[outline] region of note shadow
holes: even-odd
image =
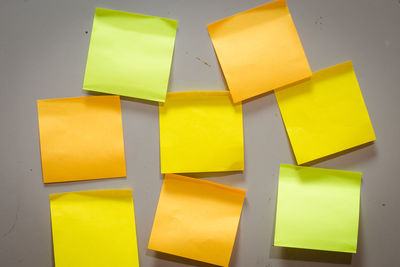
[[[140,104],[144,104],[154,106],[159,106],[159,104],[157,101],[153,101],[144,99],[137,98],[125,96],[120,96],[121,101],[122,100],[139,103]],[[83,90],[82,88],[82,92],[86,95],[84,96],[105,96],[110,95],[110,94],[93,91]]]
[[[295,248],[283,247],[277,247],[272,245],[270,248],[270,258],[276,258],[290,260],[302,261],[315,262],[328,263],[341,264],[345,264],[350,265],[352,261],[352,253],[336,252],[326,251]]]
[[[244,171],[224,171],[222,172],[206,172],[200,173],[202,172],[196,173],[180,173],[179,175],[187,176],[189,177],[202,179],[200,178],[213,178],[229,176],[242,176],[243,172]]]
[[[42,177],[42,180],[44,188],[57,188],[61,186],[64,186],[64,188],[70,187],[83,186],[87,186],[95,183],[98,185],[104,185],[108,186],[110,184],[122,183],[124,184],[127,179],[127,175],[123,177],[116,177],[98,178],[94,179],[78,180],[73,180],[58,182],[52,182],[44,183]]]
[[[221,172],[199,173],[183,173],[179,175],[181,175],[193,178],[204,180],[206,180],[220,184],[223,184],[229,186],[242,188],[243,185],[244,187],[245,177],[243,171],[232,171],[230,172]]]
[[[334,159],[339,161],[344,164],[349,165],[356,164],[354,163],[367,161],[370,159],[376,157],[377,153],[376,147],[374,146],[375,142],[376,141],[372,141],[367,143],[356,146],[327,156],[308,162],[301,164],[301,166],[303,166],[310,167],[319,163]],[[341,159],[340,158],[345,155],[350,154],[355,151],[359,151],[359,155],[356,157],[348,158],[348,157]],[[293,149],[292,151],[293,156],[294,158]]]
[[[269,91],[259,94],[255,96],[253,96],[242,101],[243,104],[246,104],[260,99],[269,96],[267,97],[271,96],[271,98],[274,94],[274,90],[270,90],[272,91]],[[269,104],[273,105],[271,104],[274,102],[276,102],[276,99],[271,99]]]
[[[146,255],[156,258],[152,266],[155,267],[164,267],[168,265],[163,261],[175,262],[176,263],[193,266],[198,267],[214,267],[218,265],[215,265],[211,264],[190,259],[177,256],[169,254],[151,250],[148,249],[146,252]]]

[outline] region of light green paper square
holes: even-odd
[[[352,253],[356,253],[358,232],[360,197],[361,173],[308,167],[303,167],[281,164],[280,168],[274,244],[276,246],[311,249]]]
[[[171,20],[157,17],[97,8],[95,12],[84,80],[83,89],[93,91],[164,102],[168,86],[176,33],[178,22]]]

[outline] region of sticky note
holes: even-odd
[[[230,259],[237,231],[244,199],[246,191],[226,186],[203,180],[172,174],[166,174],[161,192],[150,238],[148,248],[157,251],[221,266],[228,266]]]
[[[93,24],[84,80],[83,89],[87,90],[157,101],[164,102],[168,86],[177,26],[177,21],[163,18],[118,11],[96,8]]]
[[[278,0],[218,21],[207,26],[209,34],[226,81],[235,103],[307,78],[311,76],[311,71],[300,40],[285,0]]]
[[[361,173],[355,172],[287,165],[281,163],[279,177],[274,246],[277,246],[330,251],[356,253],[359,218],[360,195]]]
[[[312,78],[306,81],[275,92],[277,100],[290,142],[298,164],[302,164],[311,161],[357,146],[376,140],[372,125],[361,93],[351,61],[342,64],[319,71],[314,73]]]
[[[124,147],[120,100],[119,96],[92,96],[72,98],[43,100],[37,100],[43,179],[43,183],[48,183],[95,179],[121,177],[126,176]]]
[[[232,104],[229,92],[225,91],[205,92],[198,91],[196,92],[190,92],[168,93],[166,102],[159,104],[160,143],[161,161],[161,173],[170,173],[209,172],[226,171],[236,171],[243,170],[244,166],[243,132],[242,111],[242,104]]]
[[[50,195],[50,200],[52,231],[55,266],[60,267],[85,267],[94,266],[99,267],[122,266],[139,267],[133,200],[131,190],[103,190],[97,191],[72,192]]]

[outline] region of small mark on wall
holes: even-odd
[[[323,30],[324,22],[324,18],[326,17],[321,16],[317,16],[316,18],[315,16],[314,23],[315,25],[319,26],[320,30]]]
[[[207,62],[203,60],[199,57],[195,57],[195,59],[201,62],[208,67],[211,67],[211,65]]]

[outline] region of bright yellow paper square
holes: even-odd
[[[242,104],[232,104],[229,92],[203,92],[192,92],[168,93],[166,102],[159,105],[161,173],[170,173],[208,172],[225,171],[234,171],[243,170],[244,166],[243,132],[242,111]]]
[[[148,248],[154,250],[221,266],[228,266],[232,251],[237,231],[244,199],[246,191],[206,181],[173,174],[166,174],[164,180],[149,242]]]
[[[72,192],[50,195],[50,202],[53,243],[55,262],[55,267],[82,267],[139,266],[133,200],[131,190],[102,190],[98,191]]]
[[[126,176],[124,146],[120,100],[120,96],[92,96],[72,98],[43,100],[37,100],[43,178],[44,183],[62,182],[105,178],[122,177]]]
[[[83,88],[87,90],[157,101],[164,102],[168,86],[176,33],[178,21],[157,17],[118,11],[97,8],[95,12]]]
[[[278,246],[354,253],[356,253],[358,232],[359,218],[360,195],[361,173],[345,171],[286,165],[281,163],[279,179],[274,245]]]
[[[275,93],[286,129],[298,164],[302,164],[311,161],[372,141],[376,139],[370,120],[357,80],[351,61],[342,64],[319,71],[314,73],[311,79],[283,89],[277,90]]]
[[[311,71],[289,10],[284,0],[277,1],[266,4],[218,21],[207,26],[218,60],[235,103],[298,81],[311,76]]]

